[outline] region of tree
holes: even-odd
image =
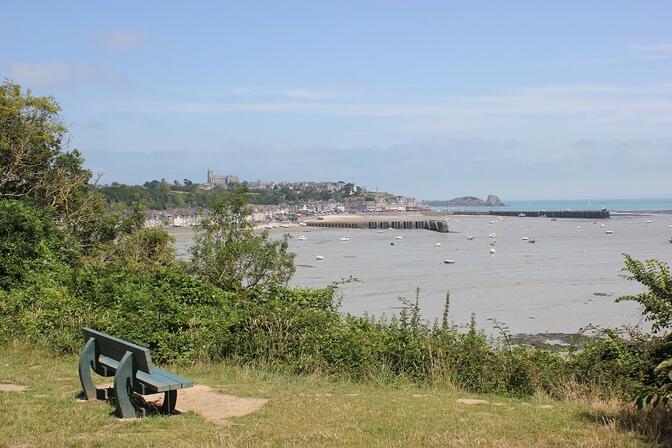
[[[5,81],[0,86],[0,198],[17,199],[28,198],[49,211],[67,219],[88,188],[87,184],[91,176],[91,172],[83,168],[83,159],[77,150],[67,151],[63,149],[69,132],[59,118],[60,107],[52,97],[34,97],[30,91],[22,92],[20,86],[10,81]]]
[[[67,151],[68,130],[60,119],[60,106],[51,96],[34,97],[29,90],[23,92],[20,86],[10,81],[5,81],[0,86],[0,200],[21,200],[30,202],[44,214],[60,224],[60,228],[76,238],[69,244],[80,246],[83,253],[91,253],[97,246],[114,241],[123,231],[124,214],[108,209],[104,198],[94,186],[89,184],[91,172],[83,167],[84,159],[78,150]]]
[[[242,188],[226,194],[209,209],[209,215],[201,221],[202,229],[197,235],[192,249],[192,268],[198,275],[227,290],[236,291],[243,291],[260,286],[267,286],[277,284],[287,284],[295,270],[294,261],[295,254],[288,251],[288,237],[284,236],[281,240],[274,241],[269,238],[268,232],[255,230],[251,220],[246,191]]]

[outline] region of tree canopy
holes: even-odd
[[[50,96],[33,96],[29,90],[24,93],[18,85],[6,80],[0,86],[0,198],[29,198],[50,211],[68,217],[86,189],[92,173],[83,168],[83,159],[77,150],[66,151],[68,131],[60,119],[60,105]]]

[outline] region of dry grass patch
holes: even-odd
[[[11,392],[18,393],[25,392],[28,388],[28,387],[24,385],[14,384],[0,383],[0,392]]]

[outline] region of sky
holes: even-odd
[[[53,95],[62,106],[63,121],[71,128],[69,147],[81,150],[90,169],[103,174],[101,182],[141,183],[153,179],[205,181],[207,169],[249,180],[345,180],[376,190],[428,199],[495,193],[505,200],[595,198],[672,197],[672,2],[668,1],[366,1],[236,1],[226,2],[118,1],[58,1],[4,0],[0,15],[0,77],[17,82],[37,95]]]

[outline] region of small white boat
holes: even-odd
[[[672,238],[671,236],[668,240],[671,244],[672,242]]]
[[[526,236],[527,237],[522,237],[521,240],[524,241],[529,241],[530,239],[530,238]]]
[[[389,231],[393,231],[396,230],[392,227],[389,227],[388,229]]]
[[[284,224],[280,224],[280,227],[285,228],[289,228],[290,226],[290,224],[286,223],[282,223]]]
[[[578,230],[580,230],[582,228],[579,224],[576,228]]]
[[[307,223],[303,222],[299,223],[300,226],[307,226]]]
[[[445,264],[454,264],[455,262],[454,260],[446,259],[444,259],[443,262]]]
[[[306,237],[302,235],[298,237],[298,240],[302,241],[306,240]]]
[[[340,241],[348,241],[351,239],[348,237],[342,237],[341,236]]]
[[[497,238],[497,235],[494,233],[490,233],[489,236],[491,238]]]
[[[268,224],[267,224],[263,226],[267,229],[272,229],[273,227],[272,225]]]
[[[672,224],[667,226],[670,228],[672,228]]]
[[[377,233],[384,233],[384,231],[382,230],[378,230]]]
[[[489,224],[495,224],[498,222],[496,221],[489,221]]]
[[[476,237],[472,235],[468,235],[467,238],[467,240],[474,240]]]
[[[653,222],[651,220],[647,220],[646,219],[645,223],[649,224]]]
[[[315,257],[316,259],[316,260],[320,261],[324,259],[324,257],[319,255]]]
[[[525,217],[526,216],[525,213],[520,212],[518,216],[521,217]]]
[[[496,249],[493,247],[494,248],[490,248],[490,252],[491,254],[495,254],[496,253]]]
[[[399,240],[403,239],[403,236],[396,236],[395,239]]]
[[[599,225],[604,228],[605,227],[607,226],[604,224]]]
[[[494,240],[490,242],[491,247],[492,246],[496,246],[496,241]]]
[[[611,230],[607,230],[606,229],[605,234],[612,234],[615,232]]]
[[[438,241],[435,245],[436,247],[440,247],[441,245],[440,241],[439,243]]]

